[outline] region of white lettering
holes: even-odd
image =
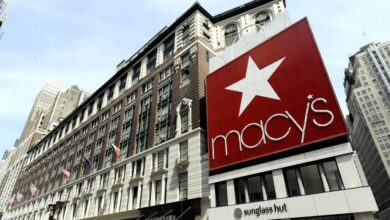
[[[285,112],[293,122],[296,126],[301,132],[301,143],[303,143],[304,142],[306,126],[307,124],[308,111],[309,109],[310,103],[307,103],[306,110],[304,118],[304,121],[302,126],[301,127],[291,114],[287,111],[285,111]]]
[[[241,141],[243,146],[250,149],[255,148],[262,143],[263,141],[265,145],[266,143],[266,139],[264,133],[265,133],[264,130],[263,123],[261,120],[260,123],[251,123],[245,126],[242,131],[241,134]],[[259,128],[262,132],[262,136],[260,140],[255,144],[251,146],[246,144],[244,140],[244,132],[245,132],[247,128],[252,127],[250,126],[254,126]]]
[[[278,113],[273,115],[267,120],[265,124],[265,128],[264,130],[266,135],[270,140],[274,141],[278,141],[284,139],[286,137],[287,137],[291,130],[291,127],[289,127],[287,131],[283,136],[279,137],[272,137],[269,133],[267,128],[270,121],[275,118],[280,117],[287,119],[288,119],[288,116],[284,114]]]
[[[316,121],[316,119],[313,119],[313,123],[317,126],[320,127],[324,127],[328,126],[333,122],[334,118],[334,116],[332,112],[328,110],[322,109],[316,109],[314,106],[315,103],[321,101],[325,103],[327,103],[327,100],[323,98],[316,98],[311,104],[311,110],[316,113],[324,113],[329,115],[330,117],[329,121],[325,123],[322,124]]]
[[[311,119],[314,125],[318,127],[326,127],[330,125],[334,120],[334,114],[330,110],[321,108],[314,106],[320,102],[327,104],[327,100],[323,98],[317,98],[312,101],[308,101],[305,109],[303,122],[302,124],[298,123],[296,119],[291,115],[289,111],[285,111],[284,113],[277,113],[269,117],[263,125],[263,120],[247,124],[241,131],[233,130],[229,131],[226,135],[219,135],[211,139],[212,155],[212,159],[215,160],[215,148],[218,143],[225,145],[223,146],[219,146],[224,148],[225,156],[229,156],[229,148],[238,147],[239,151],[243,151],[243,146],[248,149],[253,149],[259,146],[263,143],[264,145],[267,144],[267,139],[274,141],[280,141],[286,138],[291,134],[291,130],[295,127],[300,131],[300,144],[304,143],[305,139],[307,125],[309,114],[309,110],[314,113],[319,114],[325,114],[330,116],[330,118],[327,122],[323,123],[318,122],[315,118]],[[278,137],[272,136],[268,130],[272,120],[276,119],[278,118],[290,122],[294,124],[294,126],[289,126],[286,130],[284,134]],[[252,144],[248,144],[244,138],[244,136],[249,128],[254,128],[259,130],[259,135],[261,135],[256,143]],[[238,137],[236,142],[234,136]],[[311,100],[312,96],[311,95],[309,100]],[[312,114],[309,116],[312,118]],[[218,141],[219,138],[222,141]],[[250,137],[253,138],[253,135]]]
[[[227,140],[230,134],[236,134],[238,138],[238,140],[240,151],[242,151],[241,141],[241,137],[239,132],[235,130],[233,130],[229,132],[224,136],[223,135],[219,135],[214,138],[212,138],[212,155],[214,160],[215,158],[215,142],[218,138],[222,138],[224,142],[225,150],[225,156],[228,156],[228,149]]]

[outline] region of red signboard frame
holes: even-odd
[[[207,76],[206,81],[209,159],[210,171],[215,171],[219,169],[297,149],[309,146],[308,150],[317,149],[320,143],[342,137],[348,137],[348,131],[329,78],[307,19],[304,18],[230,62],[226,64]]]

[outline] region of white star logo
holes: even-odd
[[[234,91],[240,92],[242,93],[239,117],[245,109],[256,96],[260,96],[273,99],[280,100],[279,96],[276,93],[268,81],[272,75],[279,66],[283,61],[286,58],[284,57],[260,70],[251,57],[249,57],[245,78],[225,88]]]

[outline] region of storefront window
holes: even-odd
[[[237,204],[247,203],[246,197],[247,183],[245,179],[239,179],[235,181],[236,189],[236,196]]]
[[[330,191],[332,191],[344,189],[344,188],[339,171],[337,165],[335,161],[329,161],[322,163],[325,173],[326,177],[329,187]]]
[[[276,197],[272,173],[265,174],[261,174],[254,176],[245,177],[235,180],[235,186],[236,200],[237,204],[252,202],[262,201],[266,199],[275,199]]]
[[[215,183],[216,197],[216,203],[217,207],[224,206],[228,205],[227,190],[226,182]]]
[[[310,165],[304,166],[300,168],[302,179],[306,195],[307,194],[311,194],[320,193],[324,192],[323,184],[322,183],[320,173],[317,164],[314,164]]]
[[[285,179],[287,187],[288,193],[290,197],[295,196],[299,196],[300,194],[299,186],[298,181],[297,175],[296,173],[296,169],[294,168],[289,169],[285,170]]]
[[[262,189],[261,183],[260,176],[254,176],[248,178],[248,190],[249,198],[250,202],[262,201],[263,200]]]
[[[274,186],[273,178],[272,173],[268,173],[270,174],[265,174],[264,176],[264,180],[267,196],[268,201],[270,199],[274,199],[276,198],[276,194]]]

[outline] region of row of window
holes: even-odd
[[[157,205],[166,203],[167,192],[168,178],[163,179],[155,180],[153,185],[150,181],[149,186],[149,191],[148,206]],[[110,213],[118,212],[121,205],[122,195],[119,191],[115,191],[111,194],[102,194],[97,196],[95,200],[95,215],[101,215],[104,210],[106,204],[110,198],[105,195],[111,195],[113,204],[113,208]],[[128,197],[126,205],[127,209],[136,209],[141,207],[143,185],[132,186],[134,187],[129,187],[127,191],[127,197]],[[188,199],[188,172],[178,174],[178,197],[180,201]],[[88,217],[88,213],[89,209],[90,199],[85,199],[83,203],[79,203],[75,202],[71,204],[72,213],[72,217],[75,218],[79,211],[80,205],[84,206],[81,213],[84,218]],[[94,182],[94,178],[87,181],[87,185],[85,189],[84,194],[91,191]],[[44,204],[43,205],[50,203],[50,201],[54,202],[54,194],[49,197],[46,197],[42,200]],[[106,184],[108,181],[108,173],[104,173],[106,174],[101,174],[101,184]],[[77,195],[81,195],[83,188],[83,183],[76,184]],[[58,193],[59,200],[64,200],[64,191],[63,190]],[[66,197],[69,199],[73,186],[67,189]],[[66,206],[63,206],[62,216],[65,217],[66,210]],[[152,193],[154,197],[154,204],[152,204]],[[35,202],[30,205],[34,207],[36,203]],[[41,201],[41,198],[37,202],[38,205]],[[164,189],[162,184],[164,181]],[[162,190],[164,190],[164,194],[163,195]]]
[[[334,160],[329,160],[320,162],[296,166],[283,169],[283,173],[288,197],[315,194],[330,191],[335,191],[344,189],[343,183],[338,169],[337,164]],[[276,195],[272,173],[258,174],[242,178],[234,179],[234,187],[236,204],[255,202],[266,200],[275,199]],[[215,184],[216,202],[217,207],[228,205],[227,182],[223,181]]]
[[[60,139],[64,136],[62,132],[68,133],[70,127],[75,128],[76,126],[76,118],[72,122],[67,124],[61,129],[57,132],[44,143],[45,149],[47,149],[49,145],[54,145],[58,139]],[[170,36],[172,37],[168,37],[166,41],[164,41],[164,59],[169,59],[173,56],[174,40],[174,35]],[[156,51],[152,51],[148,56],[147,69],[148,73],[154,69],[156,64]],[[132,76],[132,81],[133,85],[138,82],[140,75],[141,67],[141,63],[134,66],[134,73]],[[85,113],[88,116],[92,114],[93,109],[92,104],[84,110],[82,110],[78,117],[80,122],[83,122]],[[121,93],[125,90],[127,75],[125,75],[120,78],[119,89],[119,93]],[[113,100],[114,92],[114,85],[109,87],[107,91],[107,101],[110,102]],[[172,70],[172,66],[160,73],[160,79],[162,80],[169,76]],[[100,110],[103,106],[103,94],[96,100],[97,106],[97,110]],[[189,51],[182,56],[183,63],[186,63],[189,59]],[[188,79],[188,74],[184,74],[182,77],[182,82],[186,82]],[[114,110],[118,111],[118,105]],[[38,149],[38,155],[42,149]],[[104,114],[102,120],[105,120]],[[97,125],[96,122],[91,125]],[[150,84],[149,86],[146,88],[150,88]]]
[[[231,45],[238,40],[239,36],[239,25],[236,23],[232,23],[227,25],[226,25],[224,29],[225,42],[225,46],[229,46]],[[255,22],[257,30],[258,31],[260,30],[262,26],[271,21],[271,17],[270,13],[266,12],[261,12],[255,16]]]
[[[49,173],[35,182],[34,182],[41,190],[38,192],[41,194],[45,193],[57,187],[59,187],[61,178],[64,180],[63,183],[66,183],[65,178],[62,173],[62,169],[57,165],[50,176],[54,177],[49,179]],[[168,168],[168,163],[169,153],[168,148],[164,150],[153,153],[152,160],[152,172]],[[131,177],[136,178],[144,175],[145,171],[145,157],[136,161],[133,161],[131,165],[132,169]],[[178,162],[188,161],[188,141],[184,141],[179,143],[179,155]],[[114,181],[120,180],[123,181],[126,172],[124,166],[119,168],[115,169]],[[99,187],[106,187],[108,184],[108,177],[108,173],[101,175],[101,179]],[[71,175],[71,180],[76,180],[79,168],[79,165],[77,165],[72,168]],[[31,180],[31,177],[27,183],[23,184],[25,191],[28,191],[29,184]],[[83,162],[84,166],[81,172],[85,174],[87,164]],[[98,166],[93,164],[94,168]],[[98,164],[99,159],[97,159],[97,164]]]

